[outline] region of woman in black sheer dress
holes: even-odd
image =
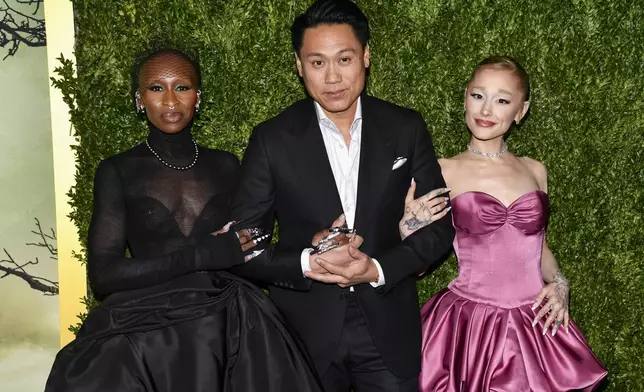
[[[88,271],[94,294],[102,303],[90,312],[77,338],[57,355],[46,386],[46,392],[73,391],[188,391],[192,392],[321,391],[308,360],[268,297],[259,289],[224,270],[243,263],[254,255],[255,247],[264,237],[251,230],[229,231],[229,205],[239,173],[239,162],[233,154],[198,146],[191,137],[192,120],[200,102],[200,78],[198,65],[184,54],[174,50],[160,50],[142,59],[133,73],[137,109],[147,114],[150,134],[143,143],[101,162],[95,176],[94,207],[88,241]],[[133,257],[125,257],[126,246]]]

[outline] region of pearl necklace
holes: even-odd
[[[467,144],[467,150],[477,155],[479,155],[484,156],[489,158],[500,157],[504,155],[507,151],[508,147],[504,140],[502,147],[500,151],[495,153],[491,153],[483,152],[473,147],[469,144]]]
[[[169,163],[163,160],[159,155],[150,145],[148,140],[146,138],[145,143],[148,148],[152,153],[160,162],[166,166],[175,170],[187,170],[193,167],[196,163],[198,159],[199,153],[198,147],[196,141],[192,140],[195,148],[195,156],[193,162],[186,166],[176,166]]]

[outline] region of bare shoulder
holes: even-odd
[[[463,160],[460,154],[450,158],[440,158],[438,161],[441,168],[442,174],[445,180],[448,185],[454,183],[455,179],[460,177],[457,173],[462,167],[465,162]]]
[[[454,159],[457,157],[453,157],[451,158],[442,158],[438,159],[438,162],[441,168],[442,172],[444,176],[449,172],[455,170],[459,163],[457,159]]]
[[[539,185],[542,190],[547,191],[547,170],[544,164],[539,161],[529,157],[517,157],[532,174],[535,178]]]
[[[461,153],[449,158],[441,158],[438,160],[441,167],[446,167],[444,168],[459,166],[465,159],[465,153]]]
[[[451,159],[449,158],[440,158],[439,157],[438,162],[442,170],[446,170],[450,165],[451,163]]]

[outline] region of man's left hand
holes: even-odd
[[[350,243],[348,251],[352,261],[344,265],[337,265],[326,260],[321,256],[314,259],[320,266],[329,272],[327,273],[318,273],[310,271],[304,274],[309,278],[326,283],[334,283],[344,288],[362,283],[378,282],[379,278],[377,268],[372,259],[367,255],[359,250],[355,245]]]

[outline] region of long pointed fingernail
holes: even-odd
[[[534,320],[532,323],[532,327],[535,327],[537,324],[537,320]]]
[[[547,331],[547,328],[544,328],[542,332],[542,335],[545,335]]]
[[[554,327],[556,328],[553,328],[551,335],[552,336],[554,337],[556,333],[558,328]]]
[[[535,302],[532,306],[531,309],[534,310],[538,307],[538,303]]]

